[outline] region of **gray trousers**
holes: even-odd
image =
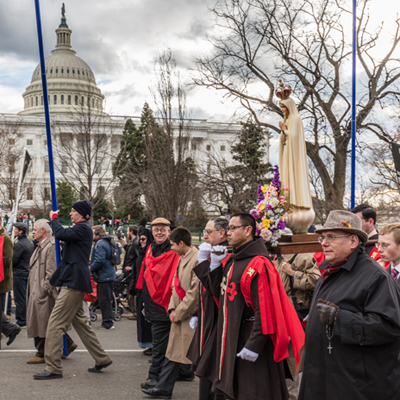
[[[91,326],[83,308],[83,300],[85,293],[73,288],[63,286],[57,299],[49,319],[46,335],[45,352],[46,370],[56,374],[62,374],[61,360],[63,343],[63,336],[67,331],[71,323],[87,350],[94,359],[96,365],[100,365],[108,363],[111,359],[101,346]]]

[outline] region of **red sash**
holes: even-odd
[[[178,295],[179,299],[182,301],[186,294],[186,292],[180,285],[179,277],[178,274],[178,270],[177,270],[175,275],[174,286],[175,290]]]
[[[169,302],[172,292],[172,280],[181,258],[175,252],[171,250],[155,258],[153,257],[151,247],[150,245],[149,248],[144,259],[141,272],[139,276],[139,284],[141,277],[144,277],[149,293],[153,301],[157,304],[163,307],[168,311]],[[143,264],[146,264],[146,270],[143,275]]]
[[[297,367],[300,361],[300,351],[304,344],[305,340],[305,334],[295,310],[286,293],[278,272],[270,261],[266,258],[261,256],[256,256],[248,265],[242,276],[240,284],[243,295],[247,304],[254,308],[251,293],[251,281],[258,272],[259,276],[258,283],[259,303],[263,334],[270,335],[272,341],[274,345],[274,360],[277,362],[289,357],[288,346],[291,340],[295,356]],[[266,269],[268,269],[268,276]]]
[[[0,236],[0,283],[4,278],[4,273],[3,256],[4,240],[4,236]],[[2,305],[1,306],[2,308]]]

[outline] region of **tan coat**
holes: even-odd
[[[173,280],[172,287],[173,290],[169,306],[169,310],[175,309],[176,314],[179,320],[179,323],[172,323],[171,328],[166,356],[169,360],[185,364],[191,364],[191,362],[186,356],[195,331],[189,327],[189,323],[193,312],[197,304],[198,298],[198,286],[199,281],[192,269],[198,264],[198,250],[193,246],[186,256],[181,259],[177,271],[179,278],[180,286],[185,290],[186,294],[181,302],[174,286],[175,276]]]
[[[299,253],[292,264],[292,269],[296,271],[296,275],[293,281],[293,286],[296,293],[298,305],[308,307],[310,306],[309,296],[309,292],[314,290],[316,283],[320,276],[320,272],[316,261],[311,253]],[[275,260],[275,265],[280,275],[286,292],[290,300],[292,301],[290,287],[290,276],[283,272],[281,269],[283,262],[287,262],[292,258],[294,254],[286,254]]]
[[[57,268],[56,262],[55,243],[54,239],[50,236],[42,242],[38,244],[30,260],[30,266],[27,290],[27,332],[28,338],[40,337],[42,338],[46,337],[46,333],[48,321],[58,295],[56,288],[49,283],[49,279]]]

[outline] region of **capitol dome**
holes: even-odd
[[[72,113],[80,112],[82,108],[89,109],[96,112],[103,112],[103,106],[104,96],[97,86],[93,72],[87,63],[77,56],[71,45],[71,31],[67,25],[65,16],[62,16],[61,23],[56,31],[57,37],[57,42],[56,47],[45,60],[50,113]],[[23,95],[24,101],[24,110],[19,114],[30,115],[44,113],[42,84],[40,63],[34,70],[30,84]]]

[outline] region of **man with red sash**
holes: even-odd
[[[169,238],[172,250],[180,257],[180,261],[172,282],[172,295],[169,303],[168,310],[171,326],[165,360],[162,367],[158,382],[154,388],[143,388],[142,391],[153,398],[171,398],[175,382],[178,378],[180,369],[184,369],[189,370],[191,362],[186,358],[186,354],[193,337],[194,331],[190,328],[189,323],[193,312],[197,303],[198,283],[197,277],[193,271],[198,262],[198,250],[191,243],[191,234],[186,228],[178,227],[172,231]],[[190,374],[194,379],[194,373]]]
[[[226,247],[224,254],[219,254],[224,250],[224,246],[214,246],[211,255],[209,279],[214,296],[219,296],[219,311],[217,337],[217,362],[218,374],[213,384],[213,391],[221,394],[227,399],[243,400],[252,399],[275,400],[288,399],[288,394],[285,381],[285,368],[283,360],[289,356],[288,346],[291,339],[297,363],[299,362],[299,352],[304,343],[304,332],[296,313],[286,294],[278,272],[268,258],[268,253],[264,242],[259,238],[254,238],[255,230],[255,220],[249,213],[238,213],[233,216],[229,223],[228,241],[235,249],[223,268],[220,263],[226,255]]]
[[[218,297],[214,297],[211,291],[208,277],[212,247],[219,245],[228,246],[227,235],[229,222],[224,216],[210,219],[207,224],[204,230],[204,238],[206,242],[200,245],[198,259],[199,263],[193,270],[199,279],[199,296],[198,305],[190,322],[191,327],[196,330],[191,344],[188,351],[187,357],[191,360],[193,364],[192,368],[200,379],[199,386],[199,400],[214,400],[224,399],[220,395],[212,393],[211,389],[213,380],[217,376],[216,353],[216,341],[218,314]]]
[[[143,290],[143,297],[145,318],[152,324],[153,352],[152,363],[150,367],[147,380],[140,385],[144,389],[154,388],[158,381],[162,366],[165,360],[165,355],[167,348],[171,324],[168,312],[169,303],[172,292],[172,281],[176,270],[178,266],[180,257],[171,249],[171,245],[168,237],[170,233],[170,222],[164,218],[156,218],[151,224],[154,241],[151,246],[149,246],[144,259],[137,283],[137,288]]]

